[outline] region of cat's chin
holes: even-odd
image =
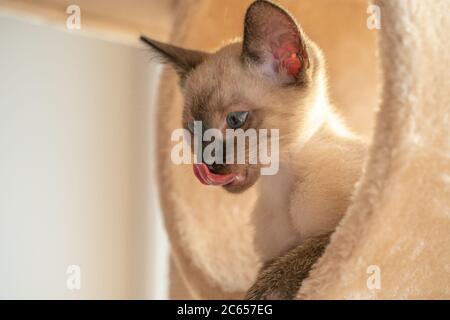
[[[254,185],[258,179],[260,175],[259,171],[257,170],[250,170],[247,168],[237,174],[237,178],[232,182],[222,187],[228,192],[236,194],[242,193]]]

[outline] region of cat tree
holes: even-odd
[[[306,1],[279,2],[291,11],[305,30],[324,50],[331,76],[330,84],[334,101],[347,108],[341,110],[350,124],[363,124],[358,132],[369,135],[371,107],[376,105],[376,79],[381,83],[382,90],[368,162],[356,189],[352,204],[333,236],[329,246],[298,294],[301,299],[334,298],[406,298],[450,298],[450,106],[448,38],[450,3],[445,0],[375,1],[381,10],[381,28],[378,32],[378,49],[375,48],[374,31],[368,31],[365,25],[367,2],[353,0],[337,5],[327,1]],[[180,168],[167,163],[168,151],[164,151],[170,131],[180,125],[181,98],[177,90],[176,77],[171,71],[165,71],[162,80],[159,117],[166,120],[160,126],[159,143],[161,147],[159,165],[162,206],[171,243],[171,297],[176,298],[241,298],[253,280],[259,265],[252,248],[248,213],[252,208],[255,192],[246,193],[245,198],[233,197],[217,189],[208,189],[196,183],[189,168]],[[178,4],[178,18],[172,38],[173,43],[200,49],[210,49],[220,44],[216,39],[226,39],[240,34],[242,26],[240,19],[250,1],[231,1],[224,3],[205,1],[183,1]],[[373,55],[376,50],[380,56],[381,80],[377,73],[378,65]]]
[[[298,294],[298,298],[372,298],[387,299],[450,298],[450,102],[449,73],[444,71],[450,64],[448,48],[450,21],[447,14],[450,8],[449,1],[379,1],[375,2],[380,6],[382,14],[382,27],[379,33],[379,49],[383,73],[382,101],[377,115],[375,132],[365,173],[359,183],[352,205],[335,233],[329,246]],[[372,288],[371,278],[373,272],[379,272],[380,284]]]

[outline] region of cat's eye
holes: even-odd
[[[234,129],[241,128],[245,123],[248,117],[249,112],[245,111],[239,111],[235,112],[229,112],[226,118],[226,121],[229,128]]]

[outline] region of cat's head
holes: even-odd
[[[246,10],[243,39],[227,45],[213,53],[209,53],[184,49],[143,37],[143,41],[150,45],[154,52],[177,71],[184,96],[183,126],[193,134],[193,121],[201,121],[203,130],[214,128],[221,130],[225,138],[225,129],[268,129],[269,136],[272,129],[279,129],[279,158],[271,161],[283,161],[284,156],[292,145],[298,145],[306,140],[316,125],[324,88],[323,62],[320,51],[305,35],[291,16],[283,9],[269,1],[256,1]],[[194,172],[201,182],[214,185],[223,185],[229,192],[241,192],[255,183],[260,175],[261,164],[248,163],[249,153],[244,164],[194,164]],[[225,157],[229,153],[223,140]],[[263,138],[257,143],[268,143]]]

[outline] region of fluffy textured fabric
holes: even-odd
[[[450,298],[450,78],[447,70],[450,63],[449,44],[450,16],[450,3],[446,0],[381,1],[375,3],[381,7],[382,27],[379,33],[379,48],[383,73],[383,88],[381,105],[377,117],[375,133],[366,169],[355,194],[352,204],[333,237],[325,253],[301,288],[297,297],[304,299],[355,299],[362,298],[387,299]],[[371,286],[375,270],[380,279],[379,288]]]

